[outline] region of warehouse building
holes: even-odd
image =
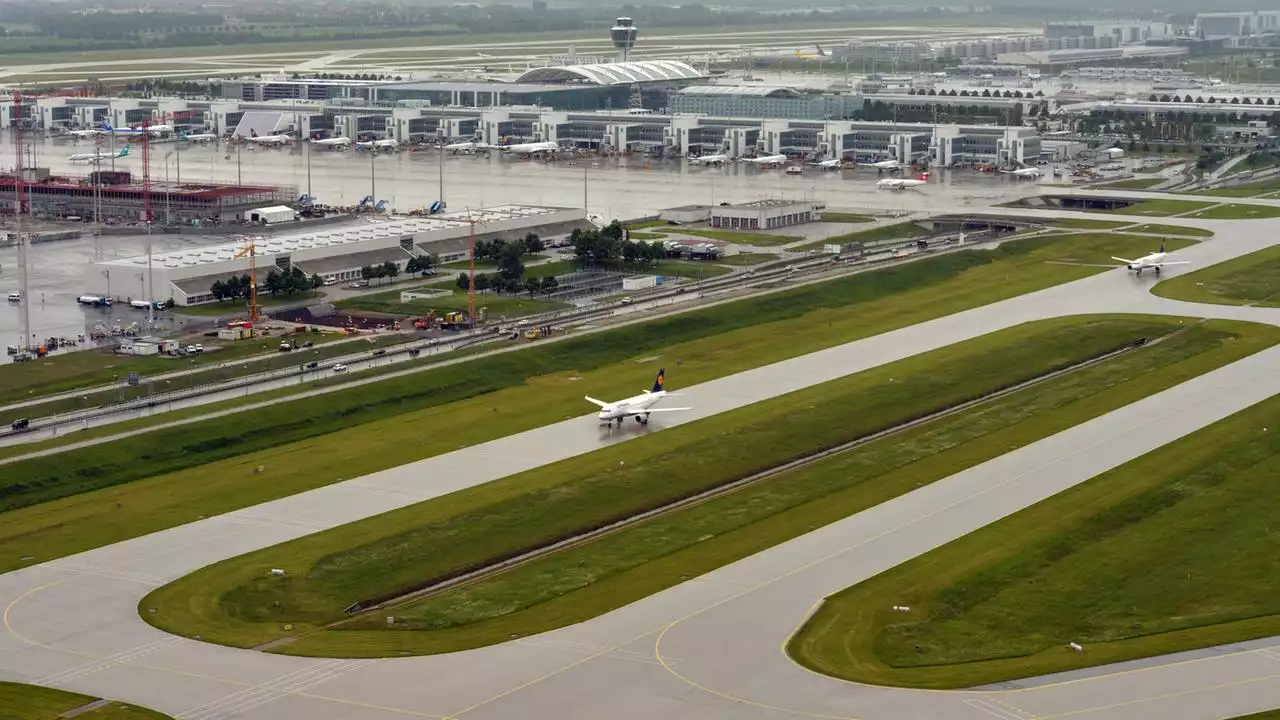
[[[468,258],[474,222],[475,239],[521,236],[533,232],[547,239],[592,227],[582,209],[508,205],[464,213],[447,213],[424,218],[389,218],[356,226],[254,240],[253,258],[259,284],[272,269],[282,273],[298,269],[326,280],[342,281],[360,278],[363,266],[393,263],[402,269],[413,256],[430,254],[442,263]],[[214,282],[250,273],[249,240],[216,245],[96,262],[85,273],[85,292],[116,297],[146,297],[147,277],[151,277],[154,300],[172,299],[180,307],[212,302],[211,286]]]
[[[711,227],[716,228],[751,230],[763,230],[797,225],[821,219],[821,207],[818,203],[807,201],[794,201],[779,199],[767,199],[740,204],[714,207],[710,214]]]

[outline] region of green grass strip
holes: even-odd
[[[1214,235],[1213,231],[1198,228],[1164,224],[1143,224],[1126,228],[1127,232],[1196,237],[1211,237]]]
[[[96,702],[97,698],[45,687],[5,682],[0,682],[0,717],[4,720],[57,720],[66,713]],[[75,717],[90,720],[168,720],[169,716],[154,711],[117,702],[110,702],[76,714]]]
[[[1272,430],[1280,420],[1280,398],[1272,398],[831,597],[792,643],[792,653],[810,668],[863,682],[933,688],[969,687],[1280,634],[1280,598],[1258,589],[1274,587],[1280,578],[1275,558],[1277,505],[1270,487],[1280,474],[1280,436]],[[910,614],[891,613],[883,603],[892,597],[892,603],[911,606]],[[1071,652],[1068,641],[1085,645],[1086,653]]]
[[[1127,215],[1152,216],[1168,216],[1179,215],[1204,210],[1211,207],[1216,203],[1169,199],[1154,199],[1150,200],[1140,200],[1127,207],[1118,208],[1108,211],[1098,211]]]
[[[1181,327],[1177,318],[1071,318],[1027,324],[638,440],[211,566],[151,594],[142,605],[160,610],[145,617],[164,629],[219,642],[254,645],[285,635],[285,623],[297,633],[342,618],[341,609],[355,600],[388,595],[662,503],[944,408],[1113,348],[1136,337],[1152,337]],[[946,427],[946,442],[895,437],[766,482],[740,492],[537,561],[508,574],[387,612],[372,621],[345,625],[281,647],[283,653],[365,655],[445,651],[489,643],[585,619],[717,566],[697,554],[655,576],[646,563],[663,563],[671,555],[858,486],[882,500],[917,486],[919,475],[889,491],[873,479],[940,451],[1017,425],[1027,432],[1047,432],[1028,424],[1054,386],[1063,386],[1050,406],[1094,397],[1101,403],[1084,403],[1089,417],[1138,398],[1124,383],[1135,380],[1175,383],[1182,374],[1151,371],[1217,349],[1229,333],[1197,327],[1166,342],[1075,374],[996,402],[1003,415],[984,407],[929,425]],[[743,532],[728,547],[711,544],[709,552],[742,556],[781,540],[770,533]],[[1242,343],[1212,358],[1218,364],[1280,339],[1280,331],[1259,327],[1267,341]],[[812,511],[832,507],[814,505],[783,522],[793,536],[816,526]],[[285,567],[294,574],[284,580],[266,577],[268,567]],[[1003,435],[984,450],[997,455],[1008,449]],[[404,616],[406,623],[385,630],[385,614]],[[940,465],[942,477],[963,467]]]
[[[1193,302],[1232,305],[1256,305],[1273,308],[1280,304],[1280,246],[1273,246],[1167,280],[1154,285],[1152,292],[1158,296]]]
[[[1231,203],[1218,205],[1205,210],[1185,215],[1190,218],[1220,220],[1265,219],[1280,217],[1280,207],[1261,205]]]
[[[673,387],[698,383],[1101,272],[1088,265],[1149,248],[1150,238],[1110,234],[1027,238],[991,250],[966,250],[560,342],[552,343],[237,415],[157,431],[59,456],[56,461],[40,458],[9,464],[0,482],[0,571],[62,556],[417,460],[583,414],[583,388],[606,397],[625,397],[650,381],[654,362],[667,362]],[[1081,265],[1053,263],[1070,258]],[[1171,250],[1186,241],[1170,240]]]
[[[863,243],[872,243],[892,240],[907,239],[929,235],[930,231],[913,222],[903,222],[844,234],[805,244],[795,249],[800,250],[820,249],[828,244]]]

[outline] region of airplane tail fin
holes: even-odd
[[[129,152],[129,145],[125,145],[119,152],[118,157],[126,157]]]
[[[665,373],[665,369],[660,369],[656,377],[652,388],[650,392],[659,392],[664,390]]]
[[[1166,253],[1165,245],[1165,241],[1163,239],[1159,250],[1160,253]]]
[[[103,128],[106,132],[111,133],[114,129],[108,120],[103,119]]]
[[[923,172],[919,175],[918,179],[922,181],[928,181],[930,173],[926,171],[927,172]]]

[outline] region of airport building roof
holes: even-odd
[[[536,225],[541,218],[561,212],[559,208],[508,205],[475,210],[470,213],[460,212],[417,218],[389,218],[358,226],[299,234],[256,238],[254,242],[256,256],[270,256],[314,249],[332,249],[331,255],[349,254],[361,243],[381,238],[413,236],[419,233],[447,230],[462,232],[469,231],[471,219],[475,221],[478,231],[483,230],[486,223],[519,220]],[[247,246],[247,241],[242,241],[153,254],[152,265],[155,269],[193,268],[206,264],[230,261]],[[146,255],[102,261],[101,265],[134,268],[146,268],[148,260]],[[345,250],[343,246],[351,246],[352,250]]]
[[[794,98],[801,97],[802,93],[791,87],[779,86],[729,85],[696,85],[681,89],[678,93],[688,95],[713,96]]]
[[[556,83],[581,82],[603,86],[681,80],[693,80],[703,78],[703,74],[688,64],[677,61],[658,60],[586,65],[554,66],[531,69],[519,76],[515,83],[551,82]]]

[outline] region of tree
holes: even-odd
[[[281,289],[281,276],[274,268],[269,271],[263,284],[264,291],[273,295]]]
[[[221,280],[213,282],[210,291],[216,301],[220,301],[227,297],[227,289],[225,284]]]
[[[541,289],[542,285],[540,278],[529,277],[524,280],[524,289],[532,299]]]
[[[466,291],[470,289],[470,278],[469,273],[463,272],[458,274],[455,285],[461,290]]]
[[[318,274],[314,274],[309,278],[310,289],[315,290],[323,287],[324,283],[324,279]]]
[[[360,272],[362,280],[369,281],[375,278],[375,271],[373,265],[366,265],[362,267]]]
[[[543,294],[548,296],[553,293],[558,289],[558,280],[553,276],[549,275],[541,278],[541,291]]]
[[[537,234],[533,233],[528,233],[523,239],[525,252],[529,254],[534,254],[542,252],[545,248],[545,244]]]
[[[502,253],[498,260],[499,275],[505,280],[512,280],[519,281],[523,278],[525,267],[521,260],[525,247],[523,243],[513,243],[502,246]]]
[[[401,271],[398,265],[392,261],[386,261],[382,266],[382,276],[393,280],[399,275]]]

